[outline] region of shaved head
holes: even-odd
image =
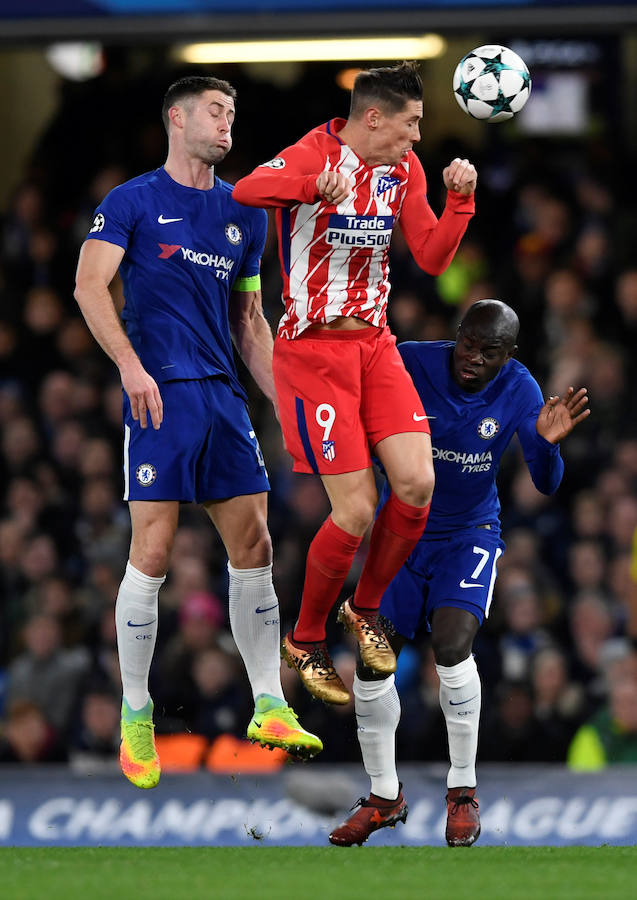
[[[476,302],[467,311],[458,328],[452,360],[452,373],[455,381],[464,390],[474,393],[481,390],[498,375],[503,366],[507,364],[517,349],[516,342],[519,330],[518,316],[512,308],[501,301],[493,299],[485,299]]]
[[[471,306],[461,321],[458,332],[466,333],[470,332],[479,335],[485,339],[499,342],[509,348],[515,346],[519,331],[519,318],[513,309],[502,301],[494,299],[485,299],[478,301]]]

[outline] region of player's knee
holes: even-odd
[[[375,498],[373,502],[364,497],[354,497],[349,499],[347,503],[341,503],[333,508],[331,516],[335,524],[351,535],[364,535],[374,518],[376,503]]]
[[[404,480],[398,484],[392,483],[392,489],[400,500],[415,507],[426,507],[431,500],[435,481],[433,469],[426,468],[424,471],[414,472],[409,478]]]
[[[166,574],[169,564],[170,548],[162,545],[153,545],[146,543],[142,545],[131,545],[130,560],[132,565],[144,574],[150,577],[161,577]]]
[[[464,661],[470,655],[472,647],[472,640],[459,635],[435,640],[432,636],[432,646],[434,653],[436,664],[446,667],[452,667]]]
[[[250,568],[258,568],[269,565],[272,561],[273,556],[271,537],[266,527],[252,529],[245,535],[244,539],[235,546],[229,549],[230,564],[239,569]]]

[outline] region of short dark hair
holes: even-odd
[[[409,100],[422,100],[423,86],[417,63],[413,61],[406,61],[392,67],[380,67],[360,72],[355,79],[351,97],[350,116],[356,118],[373,103],[378,103],[391,112],[400,112]]]
[[[188,98],[198,96],[207,91],[216,90],[236,100],[236,90],[229,82],[212,76],[186,76],[173,83],[166,92],[162,106],[162,118],[167,132],[169,125],[169,109]]]

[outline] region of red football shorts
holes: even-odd
[[[276,337],[274,348],[273,369],[285,446],[294,459],[294,471],[303,473],[338,474],[368,468],[371,464],[371,452],[378,442],[391,435],[406,432],[430,433],[422,403],[397,349],[395,336],[388,330],[371,327],[358,330],[308,330],[294,340]]]

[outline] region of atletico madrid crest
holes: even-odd
[[[324,440],[322,443],[322,452],[325,459],[330,462],[334,460],[335,456],[335,442],[332,440]]]
[[[381,176],[378,180],[378,184],[376,192],[378,197],[383,199],[384,202],[390,204],[395,198],[397,189],[400,185],[400,179],[389,176]]]

